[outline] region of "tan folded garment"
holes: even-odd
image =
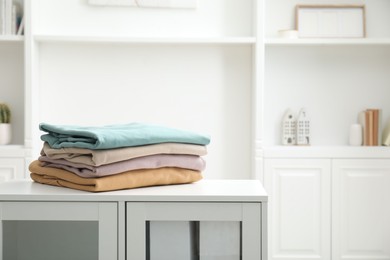
[[[39,161],[37,160],[31,163],[29,167],[31,177],[34,181],[45,184],[70,188],[74,189],[94,192],[107,191],[126,189],[141,187],[163,185],[190,183],[202,179],[201,172],[179,168],[168,168],[170,167],[155,169],[139,170],[129,171],[114,175],[98,178],[86,178],[80,177],[75,174],[65,170],[48,167],[41,167]]]
[[[159,154],[181,154],[202,156],[207,154],[206,146],[180,143],[165,143],[150,145],[102,150],[94,150],[79,148],[69,148],[53,149],[45,141],[41,154],[53,159],[64,159],[71,162],[80,163],[93,166],[98,166],[121,161],[144,156]]]

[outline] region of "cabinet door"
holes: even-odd
[[[97,260],[117,259],[117,203],[92,203],[70,202],[0,202],[0,259],[9,260],[9,259],[28,260],[54,259],[59,260],[74,259],[86,260],[91,259]]]
[[[322,159],[265,159],[265,176],[264,185],[269,197],[269,213],[268,218],[269,236],[269,259],[322,259],[326,260],[330,259],[330,201],[331,197],[330,176],[330,160]]]
[[[0,158],[0,182],[9,181],[7,180],[24,178],[24,159],[22,158]]]
[[[333,223],[332,236],[333,259],[357,259],[361,260],[390,259],[390,161],[383,159],[367,159],[365,160],[334,160],[333,167],[333,200],[332,206]]]
[[[127,252],[127,259],[148,260],[161,259],[178,260],[209,260],[220,259],[229,260],[233,259],[244,260],[261,260],[262,245],[261,235],[262,230],[261,213],[261,203],[197,203],[193,202],[181,203],[152,203],[132,202],[127,204]]]

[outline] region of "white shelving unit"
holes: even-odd
[[[262,178],[263,149],[280,145],[280,121],[285,110],[290,107],[297,112],[302,107],[306,107],[312,119],[312,144],[317,150],[324,146],[343,146],[347,144],[348,126],[356,121],[357,113],[367,107],[382,107],[383,125],[389,116],[390,104],[382,93],[387,93],[390,82],[386,74],[390,64],[390,30],[379,24],[389,20],[385,11],[389,4],[385,0],[363,3],[367,5],[367,39],[282,39],[277,37],[277,30],[294,28],[294,8],[298,1],[225,1],[219,0],[209,4],[200,0],[198,8],[190,10],[166,9],[140,9],[128,7],[98,7],[74,0],[38,0],[26,3],[26,36],[0,36],[0,51],[18,53],[11,63],[2,57],[3,64],[14,64],[19,75],[13,76],[11,84],[17,86],[12,92],[15,129],[13,144],[20,145],[28,161],[36,157],[41,145],[38,122],[98,124],[118,123],[138,120],[155,122],[194,130],[211,134],[212,139],[206,177],[215,178]],[[313,0],[307,3],[315,4],[320,2]],[[327,0],[331,5],[339,2]],[[56,6],[61,6],[61,12],[57,11]],[[88,106],[93,113],[86,112]]]
[[[262,91],[263,38],[261,13],[263,9],[261,1],[249,0],[243,2],[238,0],[229,1],[219,0],[211,2],[199,0],[198,9],[147,9],[108,6],[100,7],[88,5],[86,1],[70,0],[38,0],[28,3],[26,8],[29,12],[27,70],[27,89],[31,110],[29,114],[30,139],[33,149],[31,160],[38,156],[42,143],[39,138],[38,123],[43,122],[63,124],[101,125],[137,121],[156,123],[209,134],[213,143],[208,147],[207,167],[203,177],[214,179],[247,179],[258,175],[262,168],[262,160],[260,156],[261,132],[261,111],[257,111]]]
[[[386,45],[378,46],[374,44],[318,44],[301,45],[295,44],[266,46],[265,76],[264,103],[264,130],[264,139],[267,146],[280,144],[280,133],[281,119],[286,110],[291,107],[297,114],[300,108],[305,107],[311,118],[312,145],[326,146],[331,145],[347,145],[349,126],[357,121],[357,116],[359,112],[368,108],[382,108],[382,122],[383,126],[388,123],[390,104],[384,97],[388,91],[390,80],[386,75],[387,68],[390,68],[390,48]],[[274,100],[278,100],[277,104]]]
[[[11,55],[2,55],[1,63],[11,72],[5,76],[4,89],[12,84],[13,91],[9,92],[13,114],[14,139],[12,144],[19,145],[16,149],[25,162],[20,173],[11,173],[8,168],[3,174],[8,179],[17,176],[28,177],[27,167],[30,161],[37,158],[42,146],[38,124],[43,123],[100,125],[135,121],[152,122],[209,134],[212,140],[207,158],[208,165],[203,177],[214,179],[234,179],[261,178],[262,162],[261,152],[262,136],[262,117],[261,104],[263,79],[262,75],[264,50],[263,39],[263,2],[254,0],[240,1],[236,0],[230,1],[219,0],[211,2],[200,0],[198,9],[147,9],[105,6],[101,7],[88,5],[87,1],[69,0],[38,0],[25,2],[23,6],[25,14],[25,36],[0,36],[0,51]]]
[[[0,35],[0,94],[0,102],[4,102],[10,107],[11,111],[12,137],[10,145],[0,145],[0,182],[6,180],[24,177],[25,165],[26,161],[25,158],[28,153],[28,149],[25,149],[25,135],[27,131],[25,121],[25,49],[25,37],[22,35]],[[23,5],[24,1],[16,0],[23,9]]]
[[[337,146],[297,146],[299,147],[291,146],[287,146],[289,147],[278,145],[280,146],[276,146],[264,147],[264,158],[287,158],[291,159],[296,158],[349,158],[372,159],[377,159],[379,158],[386,159],[390,158],[390,148],[383,146],[379,146],[361,147],[341,145]]]
[[[264,185],[270,197],[269,208],[269,260],[306,259],[367,259],[390,259],[389,249],[386,242],[389,236],[388,224],[381,219],[390,215],[390,207],[382,199],[387,197],[390,172],[388,166],[390,155],[390,147],[353,147],[348,145],[348,134],[350,125],[357,122],[358,113],[368,108],[382,108],[382,127],[389,123],[390,111],[390,103],[385,97],[390,96],[390,31],[388,26],[383,26],[390,22],[388,13],[390,1],[316,0],[299,1],[295,0],[267,0],[265,12],[265,38],[263,110],[264,115],[263,130]],[[288,39],[278,38],[278,30],[295,29],[295,8],[296,4],[365,4],[367,37],[359,39]],[[284,113],[289,108],[298,113],[304,106],[311,119],[311,146],[281,146],[281,124]]]
[[[20,35],[0,35],[0,41],[3,42],[23,42],[24,40],[24,36]]]
[[[366,4],[367,37],[360,39],[278,39],[278,30],[295,28],[294,8],[301,0],[199,0],[198,8],[189,10],[171,9],[145,9],[126,7],[97,7],[78,0],[36,0],[25,2],[26,32],[24,37],[0,36],[0,72],[3,79],[0,89],[8,98],[14,113],[14,138],[12,146],[0,147],[0,155],[4,165],[11,165],[2,172],[3,179],[19,177],[15,172],[26,172],[25,164],[20,171],[20,160],[27,162],[37,157],[42,146],[38,124],[43,121],[58,124],[108,124],[135,121],[153,122],[210,134],[212,140],[206,160],[208,164],[204,177],[211,179],[241,179],[256,178],[262,180],[270,193],[270,219],[280,219],[279,223],[270,221],[270,259],[342,259],[343,247],[332,252],[333,234],[343,234],[343,243],[354,237],[362,238],[355,244],[366,244],[365,237],[345,233],[332,223],[342,223],[346,219],[338,217],[350,214],[333,205],[332,197],[345,198],[341,188],[355,182],[344,166],[358,160],[362,162],[361,168],[352,170],[372,180],[370,190],[375,190],[374,194],[387,194],[382,186],[376,188],[374,175],[378,172],[383,183],[388,183],[390,153],[388,147],[351,147],[347,146],[349,126],[357,121],[358,113],[367,108],[382,108],[382,126],[386,125],[390,117],[390,79],[388,75],[390,70],[390,0],[344,0],[342,4]],[[297,113],[302,107],[306,108],[311,120],[311,147],[281,146],[281,120],[288,107]],[[379,237],[388,233],[379,233],[364,253],[367,259],[390,259]],[[301,242],[296,243],[296,226],[308,227],[302,219],[316,223],[314,228],[301,231]],[[340,4],[340,0],[305,0],[304,4]],[[366,205],[362,219],[375,219],[370,215],[375,213]],[[294,218],[271,215],[284,212],[294,213]],[[348,180],[334,179],[338,172],[342,172]],[[389,214],[390,208],[383,207],[384,215]],[[361,192],[359,181],[354,194]],[[363,259],[362,254],[351,257]],[[352,252],[355,248],[347,248],[346,252]],[[377,249],[378,255],[369,255]],[[300,216],[309,210],[313,213]],[[294,210],[291,205],[304,210]]]
[[[12,145],[16,144],[20,145],[24,144],[24,43],[21,37],[13,36],[2,36],[0,39],[0,75],[2,80],[0,86],[1,95],[0,102],[4,102],[8,104],[11,110],[11,121],[13,130],[11,143]]]
[[[345,45],[356,46],[354,45],[360,46],[383,45],[385,46],[390,45],[390,38],[372,38],[350,39],[315,39],[317,38],[309,39],[310,38],[305,39],[301,38],[295,39],[271,38],[265,40],[265,45],[268,46],[329,46],[327,45],[336,46],[341,46]]]
[[[94,43],[112,43],[135,44],[195,44],[210,44],[243,45],[251,45],[256,43],[256,38],[252,37],[207,37],[191,38],[187,37],[181,38],[167,37],[169,38],[161,37],[107,37],[103,37],[93,36],[89,37],[81,36],[59,36],[41,35],[37,35],[33,38],[38,42],[53,42]]]
[[[298,113],[300,108],[305,107],[312,119],[312,146],[342,146],[348,144],[348,130],[350,125],[357,122],[357,116],[359,112],[367,108],[382,108],[382,118],[383,126],[387,124],[389,119],[390,104],[384,97],[389,91],[388,87],[390,80],[386,72],[390,67],[390,29],[382,24],[390,21],[386,11],[389,7],[389,1],[353,1],[349,0],[341,2],[330,0],[325,1],[309,0],[304,4],[366,4],[366,21],[367,37],[359,39],[285,39],[278,37],[278,30],[295,29],[295,6],[303,3],[295,0],[279,1],[267,1],[265,15],[265,54],[264,112],[264,146],[281,145],[281,121],[284,113],[289,107]]]

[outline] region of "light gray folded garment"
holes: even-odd
[[[145,169],[155,169],[165,167],[172,167],[188,169],[198,171],[203,171],[205,167],[205,161],[200,156],[188,155],[157,154],[159,155],[155,155],[145,156],[100,166],[93,166],[70,162],[63,159],[51,159],[46,156],[39,156],[40,166],[45,167],[49,167],[63,169],[74,173],[82,177],[89,178],[106,176],[134,170]]]
[[[45,142],[41,154],[42,156],[46,156],[52,159],[63,159],[71,162],[94,166],[98,166],[117,162],[150,155],[163,154],[174,154],[191,155],[202,156],[207,154],[207,146],[181,143],[165,143],[150,145],[112,149],[98,150],[93,150],[82,148],[65,148],[55,149],[50,147],[48,143]]]

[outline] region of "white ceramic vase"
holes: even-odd
[[[349,139],[349,144],[352,146],[361,146],[363,143],[363,129],[361,125],[359,124],[353,124],[350,126]]]
[[[6,145],[11,143],[12,135],[12,133],[11,124],[7,123],[0,123],[0,145]]]

